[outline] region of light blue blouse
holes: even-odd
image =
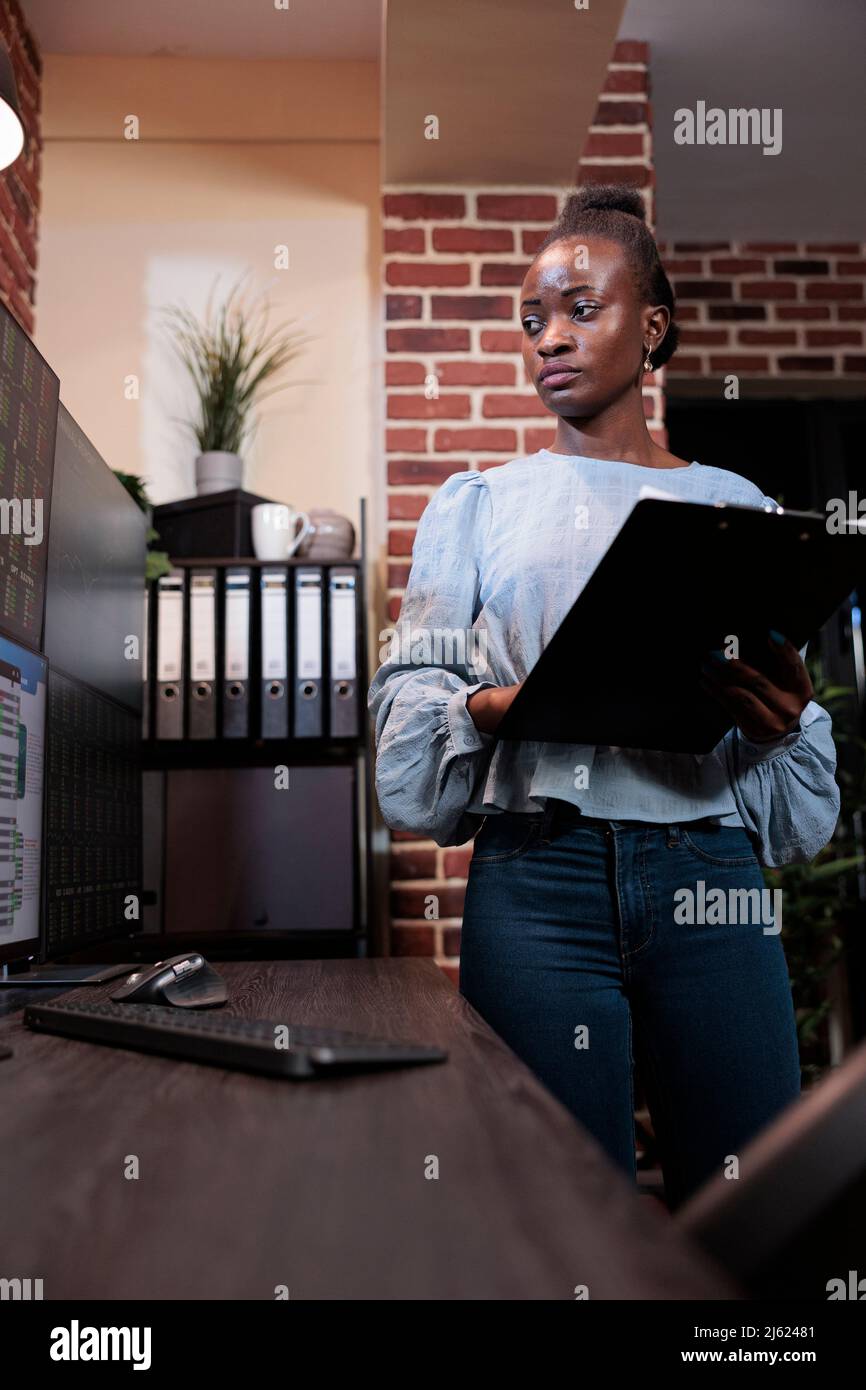
[[[759,839],[759,859],[768,866],[811,860],[832,836],[840,810],[830,715],[813,700],[802,712],[798,729],[768,743],[753,744],[734,727],[710,754],[700,755],[537,742],[501,742],[477,729],[466,706],[467,695],[479,688],[514,684],[528,675],[646,485],[688,500],[776,507],[776,503],[739,474],[693,462],[687,467],[660,469],[542,451],[484,471],[468,470],[450,475],[428,502],[416,531],[411,569],[397,626],[380,634],[380,662],[368,692],[368,706],[375,719],[377,795],[386,824],[452,846],[474,836],[484,816],[503,811],[538,811],[550,796],[569,801],[591,816],[665,823],[708,817],[727,825],[744,825]]]

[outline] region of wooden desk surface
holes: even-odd
[[[635,1193],[594,1142],[467,1004],[432,962],[407,959],[220,964],[230,986],[230,1012],[437,1042],[451,1054],[446,1064],[308,1083],[277,1080],[31,1032],[21,1023],[22,1004],[56,992],[0,991],[0,1041],[14,1047],[14,1057],[0,1061],[0,1276],[43,1278],[45,1299],[273,1299],[276,1285],[287,1285],[291,1299],[573,1299],[575,1286],[587,1284],[591,1299],[734,1299],[738,1292],[683,1239],[660,1207]],[[68,991],[65,997],[103,997],[111,986]],[[428,1155],[439,1157],[439,1180],[424,1178]],[[139,1179],[123,1177],[128,1154],[139,1159]]]

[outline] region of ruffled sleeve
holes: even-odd
[[[798,728],[775,739],[758,743],[747,739],[735,725],[723,741],[728,775],[738,811],[748,831],[757,838],[759,860],[767,867],[809,862],[828,844],[836,828],[840,809],[840,792],[835,777],[837,758],[830,713],[813,700],[801,712]],[[775,509],[779,502],[757,490],[756,505]],[[807,645],[800,649],[800,657],[805,657]]]
[[[840,793],[835,777],[837,759],[829,713],[813,700],[802,710],[798,729],[769,742],[755,743],[746,739],[736,726],[725,736],[724,745],[728,775],[738,810],[746,828],[759,840],[759,859],[768,867],[811,861],[832,838],[840,811]]]
[[[383,817],[388,827],[432,838],[439,845],[461,844],[475,834],[484,817],[466,812],[478,778],[487,768],[495,742],[495,736],[478,731],[466,706],[467,696],[480,688],[497,685],[484,661],[484,630],[473,629],[479,606],[481,552],[493,521],[489,486],[478,469],[450,476],[429,501],[421,517],[414,540],[411,569],[396,629],[391,630],[386,659],[375,673],[367,695],[368,707],[375,720],[375,786]]]

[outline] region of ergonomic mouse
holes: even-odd
[[[188,952],[141,968],[130,974],[121,986],[110,995],[111,999],[120,1002],[159,1004],[190,1008],[213,1007],[227,1002],[226,982],[199,952]]]

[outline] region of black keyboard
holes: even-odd
[[[32,1029],[234,1069],[253,1071],[281,1077],[308,1078],[342,1072],[445,1061],[448,1053],[434,1046],[381,1039],[329,1028],[290,1025],[279,1020],[249,1019],[218,1013],[155,1005],[106,1002],[58,1003],[31,1005],[24,1010],[24,1022]]]

